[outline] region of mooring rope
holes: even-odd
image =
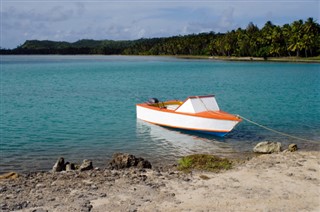
[[[239,115],[237,115],[237,116],[246,121],[250,123],[265,129],[281,135],[296,139],[309,142],[315,142],[317,141],[302,138],[295,136],[285,133],[275,130],[260,124],[244,117]]]
[[[285,133],[275,130],[260,124],[244,117],[239,115],[235,115],[238,117],[249,122],[250,123],[265,129],[281,135],[285,136],[299,140],[310,142],[317,142],[317,141],[306,139],[295,136]],[[202,100],[199,96],[196,96],[201,102],[207,111],[208,112],[214,113],[214,111],[209,110]]]

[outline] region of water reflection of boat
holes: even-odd
[[[186,133],[182,131],[175,130],[148,123],[141,120],[137,119],[137,125],[136,129],[137,137],[140,141],[144,143],[145,151],[149,151],[152,152],[160,158],[175,159],[181,156],[184,156],[188,154],[205,153],[221,155],[229,154],[235,152],[229,144],[217,140],[213,137],[199,134],[194,134]]]

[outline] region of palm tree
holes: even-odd
[[[289,39],[289,44],[288,48],[291,52],[292,51],[296,52],[296,56],[299,57],[300,55],[301,50],[305,48],[305,43],[303,39],[302,40],[303,34],[303,21],[301,20],[297,21],[294,21],[291,25],[291,35]]]
[[[305,53],[306,57],[308,56],[308,52],[309,50],[311,57],[313,54],[313,48],[317,46],[317,40],[319,40],[319,33],[320,29],[319,24],[315,23],[313,19],[311,17],[307,19],[303,26],[303,41],[305,44]]]
[[[261,36],[259,35],[260,31],[259,28],[251,22],[250,22],[247,27],[246,30],[246,34],[249,42],[248,51],[249,54],[246,56],[257,56],[257,54],[259,47],[259,39],[257,39]]]
[[[269,52],[270,54],[276,56],[274,55],[280,56],[282,41],[283,41],[283,37],[281,29],[279,26],[275,26],[272,31],[271,38],[270,52]]]
[[[286,24],[284,25],[283,25],[282,29],[283,39],[284,37],[285,48],[287,52],[288,55],[291,56],[291,51],[289,49],[289,42],[291,35],[291,25],[287,24]]]

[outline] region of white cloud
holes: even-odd
[[[226,29],[230,29],[234,27],[234,17],[233,19],[234,8],[232,7],[228,7],[230,8],[225,9],[222,14],[220,20],[219,24],[222,29],[224,29],[224,30],[221,31],[225,31],[225,29]]]
[[[298,19],[305,19],[310,16],[319,21],[319,1],[269,1],[265,0],[261,1],[211,1],[207,0],[203,1],[185,1],[181,0],[169,1],[108,1],[98,0],[94,2],[70,0],[66,2],[61,0],[51,1],[40,0],[26,1],[20,1],[18,2],[3,1],[1,11],[1,30],[2,34],[1,45],[3,47],[13,48],[22,43],[27,39],[41,39],[73,41],[85,38],[96,39],[112,39],[116,40],[133,39],[137,39],[143,37],[157,37],[213,31],[218,32],[224,32],[240,27],[245,28],[250,21],[261,27],[265,22],[269,20],[276,24],[280,24],[289,23]]]

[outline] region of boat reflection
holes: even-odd
[[[192,133],[188,131],[184,131],[163,127],[145,122],[141,120],[137,119],[136,129],[136,133],[137,137],[140,141],[144,143],[145,151],[149,151],[149,154],[154,154],[153,157],[159,157],[160,161],[162,157],[162,159],[175,160],[180,157],[190,154],[204,153],[217,155],[222,156],[235,152],[229,144],[225,143],[223,138],[217,138],[213,136],[197,133]]]

